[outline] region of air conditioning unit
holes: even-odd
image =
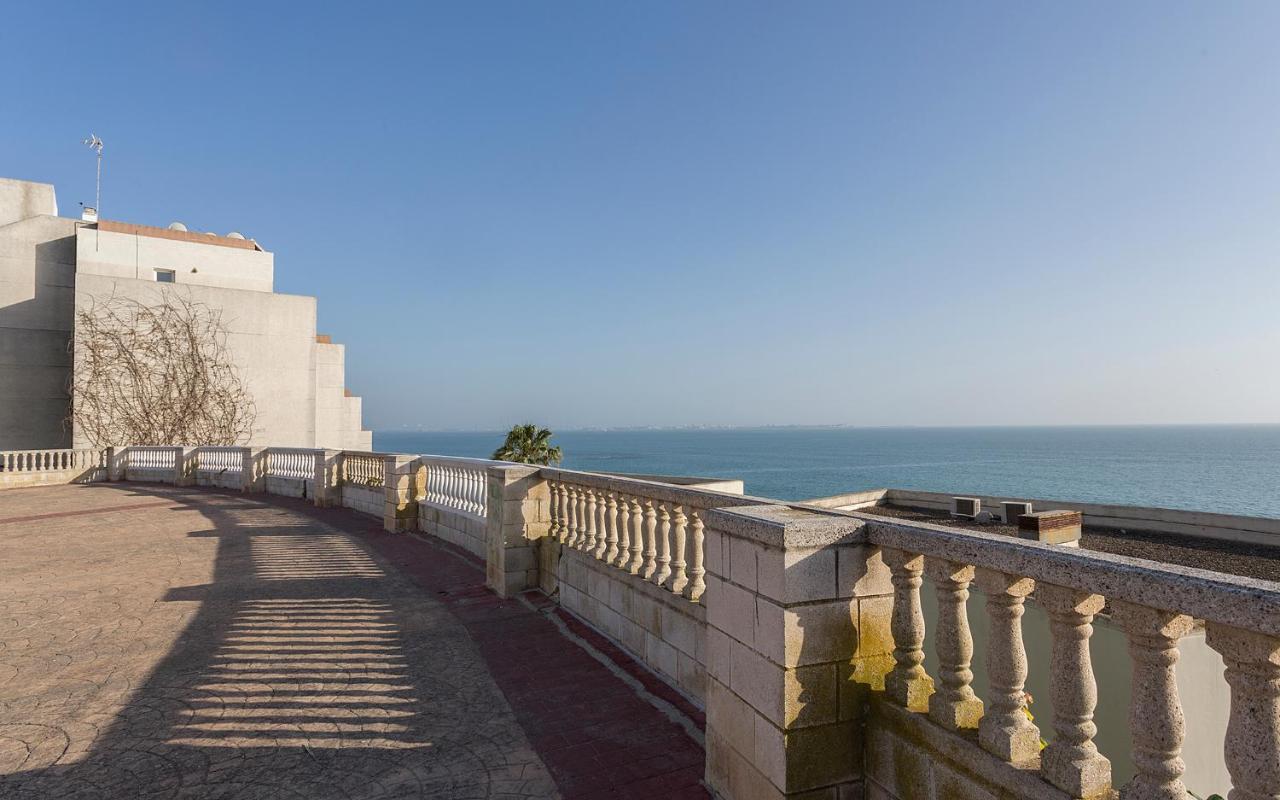
[[[1002,502],[1003,519],[1004,523],[1012,525],[1017,525],[1019,516],[1033,513],[1032,502],[1008,501]]]
[[[981,511],[981,502],[980,498],[965,497],[953,497],[951,513],[952,517],[972,519],[976,518]]]

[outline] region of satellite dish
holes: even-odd
[[[176,221],[169,224],[168,229],[169,230],[181,232],[187,232],[188,230],[187,226],[181,222]]]
[[[242,234],[236,231],[233,231],[226,234],[226,238],[244,240],[245,238]]]

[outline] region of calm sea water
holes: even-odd
[[[1192,426],[957,428],[780,428],[715,430],[569,431],[553,437],[565,452],[565,467],[584,470],[742,478],[748,493],[792,501],[864,489],[891,487],[1179,508],[1280,518],[1280,425]],[[501,432],[435,433],[376,431],[373,444],[380,450],[487,458],[503,439]]]

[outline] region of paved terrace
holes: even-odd
[[[384,534],[379,520],[275,497],[135,484],[10,489],[0,499],[0,795],[6,798],[385,798],[704,797],[698,713],[606,642],[525,595],[502,601],[483,588],[482,568],[457,550],[412,536]]]

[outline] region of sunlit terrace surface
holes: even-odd
[[[524,660],[561,667],[565,678],[586,702],[601,694],[629,694],[632,726],[676,749],[686,748],[701,769],[701,749],[525,603],[499,600],[483,591],[481,569],[440,545],[380,533],[378,523],[344,509],[315,511],[303,503],[213,491],[136,485],[62,486],[12,490],[0,497],[0,796],[7,798],[233,797],[246,798],[556,797],[578,774],[547,768],[564,763],[554,749],[555,712],[539,709],[514,687]],[[520,616],[526,635],[479,641],[467,627],[468,615],[492,620]],[[397,564],[429,564],[413,575]],[[543,691],[554,697],[556,685],[543,681]]]

